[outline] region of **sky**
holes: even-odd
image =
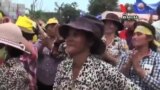
[[[68,3],[77,2],[78,6],[79,9],[85,11],[87,11],[87,9],[89,2],[88,1],[90,0],[38,0],[37,3],[37,7],[35,8],[42,10],[50,12],[53,12],[55,7],[54,4],[54,2],[57,2],[59,5],[64,2],[64,3]],[[34,0],[12,0],[12,2],[18,3],[25,4],[26,7],[29,8],[31,4],[33,1]],[[118,2],[119,4],[132,3],[132,4],[137,0],[119,0]],[[142,0],[148,4],[155,3],[159,1],[160,0]]]

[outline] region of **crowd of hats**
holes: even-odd
[[[19,16],[15,24],[11,23],[12,22],[4,23],[0,24],[0,43],[16,48],[23,51],[27,53],[30,53],[26,50],[25,45],[26,39],[23,37],[22,32],[24,32],[30,34],[34,34],[33,39],[32,41],[35,42],[39,39],[38,38],[35,32],[35,28],[37,28],[37,26],[36,22],[29,18],[30,17],[24,16]],[[46,25],[54,23],[58,23],[58,20],[55,18],[50,18],[47,23]],[[3,16],[1,12],[0,14],[0,18],[3,18]]]
[[[112,13],[108,13],[105,18],[106,19],[100,20],[95,17],[91,15],[85,15],[81,16],[76,19],[71,21],[70,23],[61,25],[59,28],[59,32],[61,36],[65,39],[66,36],[68,32],[69,27],[70,28],[74,28],[78,30],[83,30],[92,33],[95,38],[97,38],[97,43],[95,44],[99,43],[99,46],[103,46],[100,39],[103,35],[104,29],[104,23],[108,21],[111,21],[117,24],[118,30],[123,30],[123,26],[120,19],[116,14]],[[14,47],[19,48],[20,46],[20,42],[21,44],[23,41],[19,38],[23,38],[22,33],[22,32],[23,32],[31,34],[35,34],[35,36],[33,36],[33,42],[36,42],[38,38],[37,37],[34,30],[36,30],[33,28],[37,28],[36,22],[35,22],[28,17],[26,16],[19,16],[16,22],[16,23],[15,27],[14,24],[1,24],[0,27],[4,27],[4,29],[2,30],[0,29],[1,31],[5,30],[7,32],[7,31],[13,34],[11,35],[8,34],[10,33],[5,33],[5,32],[0,33],[0,38],[12,43]],[[134,20],[138,19],[138,16],[134,15],[128,15],[126,14],[122,16],[123,21],[124,20]],[[57,19],[55,18],[50,18],[44,26],[45,28],[48,25],[53,24],[57,24],[59,23]],[[100,50],[104,51],[104,48],[102,47],[98,47],[103,49]],[[17,29],[16,25],[18,26],[21,28],[19,29]],[[17,41],[13,40],[17,38]],[[16,46],[16,42],[19,45]],[[98,53],[102,51],[99,51],[95,53]],[[7,25],[10,26],[12,26],[10,27],[7,27]],[[15,34],[20,33],[17,35]],[[1,13],[0,16],[1,18]],[[10,28],[12,27],[13,27],[14,28]],[[11,37],[6,37],[9,36]],[[21,29],[22,31],[21,33]],[[6,44],[5,42],[4,44]],[[9,44],[8,42],[7,44]],[[12,30],[9,30],[10,29]]]

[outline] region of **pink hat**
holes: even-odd
[[[19,27],[16,25],[12,23],[3,23],[5,24],[0,24],[0,43],[13,47],[29,54],[31,53],[27,51],[25,45],[22,43],[26,41],[25,40]]]

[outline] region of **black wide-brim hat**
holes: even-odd
[[[97,54],[99,55],[104,53],[105,49],[105,45],[101,39],[104,33],[104,26],[103,22],[99,20],[93,16],[89,15],[84,15],[86,16],[79,17],[76,19],[72,21],[67,24],[61,25],[59,28],[59,34],[65,39],[67,36],[70,28],[75,28],[73,29],[85,31],[91,33],[92,35],[95,39],[94,43],[95,42],[93,46],[95,47],[93,49],[92,47],[91,53],[93,54]]]
[[[122,23],[121,23],[119,18],[116,14],[112,13],[108,13],[105,18],[106,19],[101,20],[105,23],[107,21],[111,21],[115,23],[115,25],[117,25],[119,32],[121,29],[122,31],[124,27]]]

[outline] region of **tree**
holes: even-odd
[[[118,0],[89,0],[89,4],[90,3],[88,7],[89,13],[93,15],[97,15],[100,14],[105,11],[108,10],[112,11],[116,9],[117,8],[117,4]]]
[[[38,0],[33,0],[33,2],[30,7],[31,7],[29,11],[30,16],[33,18],[35,18],[36,10],[35,12],[35,7]],[[39,14],[41,11],[38,11]]]
[[[68,22],[72,19],[74,19],[80,15],[80,10],[76,8],[78,7],[78,6],[76,2],[74,2],[70,4],[66,4],[62,3],[61,5],[57,5],[59,4],[55,3],[56,8],[55,8],[57,15],[57,17],[61,23],[64,22]]]
[[[48,19],[53,17],[54,15],[54,13],[52,12],[45,12],[41,10],[38,10],[34,12],[34,18],[32,17],[30,17],[34,20],[43,19],[41,20],[47,21]]]

